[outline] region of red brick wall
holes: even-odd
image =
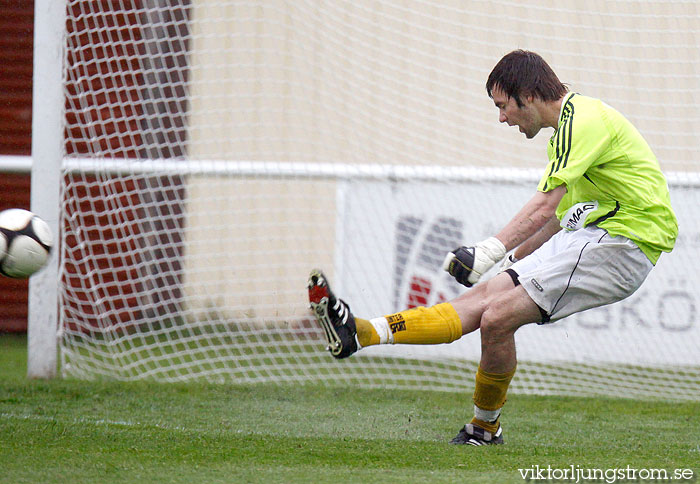
[[[0,332],[22,332],[27,330],[28,281],[11,279],[0,275]],[[28,174],[0,173],[0,210],[11,208],[29,208],[30,178]]]
[[[0,0],[0,154],[29,155],[31,148],[32,81],[33,17],[33,0]]]
[[[172,0],[165,2],[176,8],[159,12],[157,20],[165,25],[161,38],[154,39],[149,29],[143,26],[150,21],[143,14],[125,7],[131,3],[100,0],[90,2],[90,8],[103,14],[95,17],[81,16],[83,5],[76,4],[67,24],[69,49],[67,74],[66,131],[70,139],[66,146],[68,154],[81,154],[115,158],[171,158],[184,156],[186,130],[184,84],[173,85],[167,72],[177,70],[179,80],[187,77],[186,43],[170,42],[169,37],[187,38],[189,0]],[[110,177],[103,175],[97,179],[77,174],[66,187],[66,197],[72,202],[64,207],[74,225],[64,227],[64,288],[69,295],[63,308],[65,324],[74,329],[118,324],[125,329],[146,314],[159,317],[177,312],[180,296],[184,187],[181,177]],[[101,38],[94,33],[96,29],[115,41],[104,45],[95,45]],[[95,299],[101,300],[109,315],[93,304]],[[148,44],[158,55],[149,55]],[[148,88],[156,85],[162,88],[154,90]],[[151,276],[144,283],[143,274]]]
[[[0,155],[29,155],[31,150],[32,80],[33,18],[34,0],[0,0]],[[26,331],[27,321],[28,282],[24,280],[15,280],[0,276],[0,332],[7,331],[18,332]],[[30,190],[30,177],[28,173],[8,173],[0,171],[0,210],[11,208],[29,208]]]
[[[69,154],[94,154],[119,158],[166,158],[183,156],[186,135],[185,104],[182,98],[184,85],[167,87],[160,98],[150,98],[149,108],[140,103],[146,82],[156,83],[174,67],[186,78],[186,45],[182,42],[171,48],[167,36],[187,37],[189,0],[172,0],[173,9],[162,41],[157,50],[166,53],[155,59],[145,56],[143,62],[154,62],[147,81],[138,58],[143,40],[139,22],[145,21],[132,10],[121,10],[127,2],[98,0],[76,5],[66,25],[72,45],[82,45],[81,64],[86,71],[78,71],[69,55],[66,109],[67,133],[73,140],[65,145]],[[122,298],[112,303],[125,312],[119,314],[119,319],[144,309],[155,314],[166,314],[174,310],[173,303],[180,295],[177,289],[180,273],[183,185],[180,177],[154,178],[136,182],[155,189],[147,205],[139,205],[138,197],[130,195],[143,187],[125,184],[120,180],[101,179],[113,196],[100,202],[88,201],[85,207],[70,205],[67,209],[91,220],[101,221],[103,213],[117,211],[127,217],[126,224],[134,239],[138,239],[144,227],[142,220],[157,212],[158,216],[146,229],[162,234],[153,247],[154,261],[136,261],[158,275],[152,283],[150,308],[142,308],[132,293],[142,291],[133,269],[118,270],[122,260],[120,235],[103,224],[98,234],[82,231],[88,239],[81,241],[105,252],[98,262],[74,258],[74,263],[67,265],[66,288],[78,284],[92,262],[114,268],[112,276],[120,286]],[[33,28],[33,0],[0,0],[0,155],[30,155],[31,147]],[[28,283],[0,277],[0,331],[26,331]],[[0,209],[15,207],[29,208],[30,190],[30,174],[5,173],[0,169]],[[87,32],[96,27],[106,30],[117,38],[128,40],[109,50],[90,43],[96,36]],[[156,106],[160,126],[154,129],[152,119],[144,127],[139,120],[144,112]],[[102,84],[95,81],[95,75],[102,71],[116,73],[108,82],[111,96],[105,96]],[[78,307],[64,309],[78,311],[88,325],[98,324],[89,301],[84,312]],[[93,179],[82,179],[73,190],[80,190],[90,185],[99,194],[100,185]],[[160,264],[160,242],[168,242],[170,263]],[[103,14],[87,20],[81,10],[86,4]],[[66,226],[66,250],[77,249],[75,238]],[[81,98],[80,110],[69,109],[77,96]],[[88,132],[98,139],[97,146],[83,138]],[[103,103],[117,99],[119,103],[106,107]],[[96,293],[110,290],[108,283],[106,288],[95,288]],[[97,213],[87,213],[88,207]]]

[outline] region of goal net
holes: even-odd
[[[512,392],[700,400],[700,289],[693,279],[700,241],[697,127],[700,123],[700,12],[696,3],[681,1],[552,2],[392,0],[316,1],[159,0],[69,1],[65,36],[65,155],[62,163],[59,316],[60,372],[67,377],[228,382],[318,382],[470,392],[480,351],[478,332],[449,345],[372,347],[342,362],[332,360],[308,309],[305,280],[311,268],[323,269],[336,291],[361,318],[451,299],[464,290],[439,270],[445,252],[495,234],[533,193],[546,161],[547,133],[529,141],[501,124],[483,85],[493,65],[508,51],[521,47],[541,53],[573,91],[601,98],[627,115],[646,137],[667,173],[682,232],[673,254],[663,256],[647,282],[628,300],[544,327],[526,327],[517,333],[519,367]]]

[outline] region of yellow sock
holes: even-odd
[[[371,323],[367,320],[359,318],[355,318],[357,337],[358,341],[362,347],[379,344],[380,340],[379,336],[377,332]]]
[[[498,417],[494,422],[489,422],[473,417],[470,423],[478,426],[492,434],[496,433],[500,425]]]
[[[509,385],[515,373],[516,369],[506,373],[490,373],[485,371],[479,366],[476,375],[476,382],[473,399],[475,406],[482,410],[489,411],[496,411],[503,407],[506,401],[506,396]],[[473,418],[472,422],[493,433],[498,429],[499,422],[497,418],[494,422],[488,422],[482,419]]]
[[[383,343],[406,344],[431,344],[448,343],[459,339],[462,335],[462,327],[458,314],[452,305],[448,303],[443,303],[428,308],[420,307],[411,309],[369,321],[356,318],[357,337],[360,345],[365,346]]]

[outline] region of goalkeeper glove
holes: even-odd
[[[520,259],[516,258],[513,254],[510,254],[503,262],[500,267],[499,272],[499,273],[504,271],[511,267],[514,263],[518,261]]]
[[[494,237],[489,238],[472,247],[467,247],[463,246],[447,254],[443,264],[443,269],[449,273],[462,285],[469,287],[477,283],[480,277],[505,256],[506,252],[506,248],[501,241]]]

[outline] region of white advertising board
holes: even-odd
[[[338,194],[339,213],[335,288],[357,316],[367,318],[390,314],[412,306],[431,305],[454,297],[467,289],[455,282],[439,268],[445,253],[460,245],[470,245],[496,233],[533,194],[536,180],[529,183],[506,183],[495,181],[464,181],[454,184],[402,181],[394,183],[365,180],[341,181]],[[516,335],[518,356],[521,361],[544,362],[573,362],[587,364],[613,363],[652,366],[677,365],[700,365],[700,286],[697,275],[700,253],[700,219],[695,212],[700,203],[700,189],[696,187],[671,186],[671,191],[681,230],[676,247],[671,254],[663,254],[657,266],[639,290],[628,299],[609,306],[587,311],[550,325],[526,325]],[[370,347],[365,352],[415,358],[455,358],[478,361],[480,354],[479,331],[450,344],[429,346],[413,345]],[[491,277],[497,272],[493,269],[485,278]]]

